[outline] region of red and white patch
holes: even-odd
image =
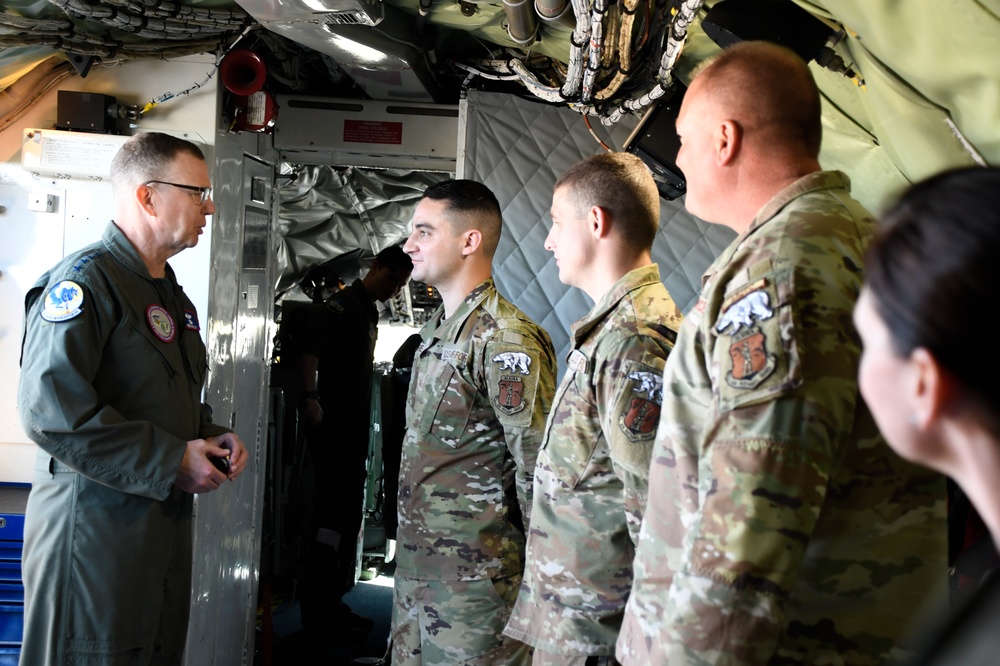
[[[632,398],[625,413],[619,416],[619,426],[627,437],[633,442],[653,439],[656,433],[661,408],[659,404],[643,398]]]
[[[521,376],[501,376],[498,385],[498,394],[494,401],[497,408],[507,415],[512,415],[525,409],[525,404],[523,398],[524,385]]]

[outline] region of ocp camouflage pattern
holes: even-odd
[[[442,308],[421,329],[422,341],[414,360],[407,407],[407,429],[400,466],[397,576],[426,580],[469,580],[507,576],[523,572],[524,528],[528,525],[534,469],[545,421],[554,393],[554,351],[548,334],[497,293],[491,278],[474,289],[454,314],[445,321]]]
[[[872,218],[850,197],[848,177],[838,172],[820,172],[799,179],[763,207],[746,233],[732,243],[705,273],[700,300],[685,320],[664,374],[665,399],[651,465],[649,498],[635,563],[635,580],[618,643],[617,657],[627,666],[675,664],[882,664],[906,656],[909,628],[936,602],[945,609],[946,558],[943,478],[896,457],[884,441],[859,395],[856,379],[861,348],[850,317],[862,283],[862,259],[873,230]]]
[[[662,371],[683,317],[660,280],[656,264],[634,270],[619,279],[589,313],[573,326],[568,368],[561,382],[548,423],[536,473],[532,523],[527,546],[525,580],[505,633],[550,653],[576,655],[612,655],[632,580],[632,562],[647,491],[649,462],[662,399]]]

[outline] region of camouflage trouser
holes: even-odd
[[[401,578],[398,574],[395,578],[394,601],[391,635],[392,666],[527,666],[531,661],[531,647],[501,634],[514,604],[521,581],[521,575],[489,580],[457,581],[424,581]]]
[[[540,651],[536,648],[533,655],[532,666],[621,666],[614,656],[575,656],[554,654]]]

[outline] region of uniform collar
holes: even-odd
[[[154,280],[147,267],[136,249],[113,220],[107,226],[102,236],[102,241],[106,248],[119,262],[138,275],[148,280]],[[173,271],[169,264],[165,264],[165,276],[173,281]]]
[[[447,339],[452,342],[456,341],[461,332],[464,322],[474,310],[487,298],[494,288],[494,282],[492,276],[475,287],[463,300],[451,317],[445,319],[443,305],[439,309],[434,319],[434,326],[428,329],[424,339],[429,340],[433,338]]]
[[[839,189],[850,191],[850,179],[845,173],[838,171],[817,171],[802,177],[780,191],[761,208],[747,230],[731,243],[728,247],[703,273],[701,282],[703,289],[710,278],[716,271],[718,266],[728,263],[750,237],[776,216],[790,203],[803,195],[824,190]]]
[[[779,192],[760,209],[744,236],[749,236],[758,228],[777,215],[787,204],[801,196],[810,193],[830,189],[845,189],[850,192],[850,179],[845,173],[838,171],[817,171],[800,178]]]
[[[660,282],[659,266],[655,263],[632,270],[617,280],[593,307],[587,315],[572,326],[571,334],[575,345],[589,334],[591,330],[611,312],[628,293],[649,285]]]

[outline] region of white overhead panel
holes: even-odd
[[[434,98],[429,89],[433,83],[426,69],[424,56],[411,44],[412,26],[395,15],[387,16],[381,0],[240,0],[238,4],[267,29],[333,58],[354,81],[373,99],[424,102],[433,102]]]
[[[401,168],[454,172],[456,163],[459,107],[452,105],[442,105],[280,95],[277,99],[280,111],[274,131],[273,145],[284,161],[302,163],[384,168]]]

